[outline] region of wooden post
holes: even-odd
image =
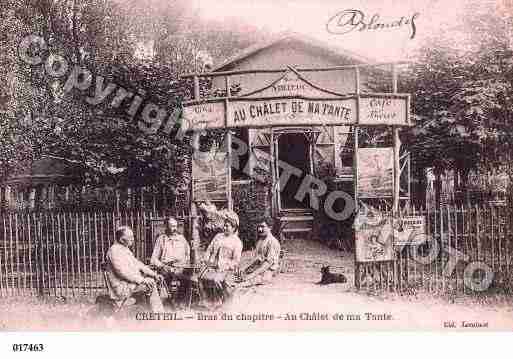
[[[156,195],[156,186],[152,185],[154,186],[151,186],[152,204],[152,208],[153,214],[156,214],[157,210]]]
[[[454,239],[455,237],[454,246],[454,247],[457,253],[458,251],[458,238],[461,234],[461,231],[458,230],[458,226],[459,222],[461,225],[461,220],[458,219],[460,213],[459,209],[457,205],[454,205],[453,209],[454,211],[454,226],[455,230],[454,231],[455,234]],[[456,264],[455,271],[455,285],[456,293],[458,290],[458,267]]]
[[[399,211],[400,179],[400,149],[401,143],[399,135],[399,127],[395,126],[393,128],[393,139],[394,173],[394,178],[393,185],[394,183],[393,202],[393,214],[394,216],[398,215]],[[397,69],[394,63],[392,66],[393,86],[393,93],[397,93]]]
[[[36,204],[36,189],[37,188],[33,187],[28,190],[29,197],[28,200],[28,206],[30,210],[35,210]]]
[[[8,185],[6,185],[5,188],[5,198],[6,208],[4,209],[11,209],[13,204],[12,202],[11,191],[11,187]]]
[[[192,247],[190,260],[192,265],[193,265],[199,262],[198,256],[200,244],[200,238],[198,226],[198,217],[196,204],[193,201],[191,204],[191,211],[189,216],[191,239],[191,247]]]
[[[275,142],[274,133],[272,128],[270,128],[269,145],[269,149],[271,161],[270,165],[271,177],[271,185],[270,189],[271,201],[271,214],[274,219],[279,215],[278,200],[278,192],[277,188],[278,184],[277,183],[278,177],[276,171],[276,164],[277,162],[275,158]],[[281,229],[280,230],[280,241],[281,239]],[[251,152],[249,156],[254,156]],[[278,226],[281,228],[281,222]]]
[[[393,180],[393,199],[392,214],[393,218],[400,215],[400,175],[401,171],[400,162],[400,149],[401,143],[399,135],[399,126],[393,126],[393,171],[394,175]],[[398,267],[398,277],[399,291],[401,291],[402,287],[401,283],[403,279],[403,274],[401,269],[402,263],[402,252],[399,252],[398,257],[395,262]],[[395,65],[396,64],[392,64],[392,89],[393,93],[397,93],[397,69]]]
[[[452,249],[454,248],[453,235],[451,219],[452,206],[450,204],[446,205],[447,221],[447,239],[448,247]],[[451,279],[452,275],[451,273],[446,279],[447,279],[447,288],[451,290],[452,281]]]
[[[358,165],[357,160],[358,144],[358,127],[354,125],[353,130],[353,134],[354,138],[353,142],[354,146],[353,159],[353,177],[354,197],[355,207],[358,212],[358,196],[357,192],[358,180]],[[360,290],[361,285],[360,276],[360,272],[361,268],[360,264],[357,259],[356,254],[356,230],[353,230],[353,240],[355,251],[354,257],[355,263],[355,286],[357,290]],[[359,69],[357,66],[355,69],[355,92],[357,96],[356,101],[356,113],[359,114],[360,100],[360,74]],[[357,118],[357,125],[360,119]]]
[[[353,168],[354,190],[355,207],[358,212],[358,196],[357,192],[358,180],[358,164],[357,160],[358,156],[357,155],[359,142],[358,144],[358,133],[359,135],[358,127],[354,127],[353,134],[354,132],[354,141]],[[361,290],[360,289],[361,284],[360,277],[361,266],[356,256],[356,230],[354,230],[353,235],[353,240],[355,244],[355,286],[357,290]],[[357,99],[357,108],[360,102]]]
[[[200,91],[199,82],[199,78],[196,74],[194,77],[193,75],[194,89],[194,98],[195,100],[199,100],[200,98]]]
[[[492,269],[495,274],[499,274],[498,273],[495,266],[495,252],[494,254],[495,249],[495,245],[496,233],[494,229],[494,223],[495,225],[494,216],[494,206],[493,203],[490,207],[490,228],[491,226],[490,235],[490,247],[492,248],[489,248],[490,252],[491,266]]]
[[[189,197],[189,205],[190,209],[189,216],[189,231],[191,238],[191,252],[190,256],[191,264],[196,264],[199,260],[198,256],[200,241],[198,226],[198,217],[196,204],[194,202],[193,192],[193,188],[192,167],[191,168],[191,177]],[[200,100],[199,78],[196,74],[193,78],[194,82],[194,100]],[[194,157],[194,152],[195,148],[192,146],[192,154],[191,161]]]
[[[225,102],[225,126],[227,129],[226,137],[227,165],[227,206],[228,210],[233,211],[232,187],[232,183],[231,179],[232,175],[232,171],[231,167],[232,161],[232,133],[230,129],[228,129],[228,123],[229,101],[229,97],[231,96],[230,89],[230,83],[229,78],[227,75],[225,78],[226,95]]]
[[[8,272],[8,267],[7,262],[8,264],[7,255],[7,241],[6,226],[5,217],[7,213],[8,212],[0,212],[0,216],[2,221],[3,234],[4,242],[4,250],[0,252],[0,257],[1,257],[3,253],[3,258],[0,258],[1,261],[3,261],[3,264],[0,264],[0,273],[2,272],[2,268],[4,269],[5,275],[5,289],[6,297],[9,293],[9,289]]]
[[[115,209],[118,216],[120,215],[120,194],[118,189],[115,189],[115,199],[116,203],[115,204]]]

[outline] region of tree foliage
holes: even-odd
[[[43,54],[43,58],[51,53],[63,56],[69,63],[70,69],[75,65],[88,69],[95,76],[102,76],[105,80],[134,93],[143,93],[143,105],[151,101],[171,114],[184,99],[190,99],[192,91],[190,81],[181,81],[179,74],[207,69],[210,65],[263,37],[254,31],[238,31],[239,25],[204,21],[186,0],[167,1],[63,0],[8,0],[1,11],[8,21],[3,24],[2,47],[8,50],[1,58],[1,74],[10,76],[14,85],[6,94],[0,92],[0,100],[8,103],[8,110],[2,115],[1,130],[3,135],[0,160],[3,165],[3,178],[24,166],[23,161],[13,161],[12,153],[28,163],[43,155],[53,155],[83,165],[85,179],[91,184],[135,185],[163,184],[180,191],[188,186],[187,159],[190,148],[187,141],[176,140],[167,133],[145,134],[137,128],[137,116],[128,115],[126,107],[113,108],[110,104],[112,97],[100,104],[92,106],[85,99],[94,93],[94,81],[89,91],[62,91],[69,72],[61,78],[51,78],[45,73],[44,66],[29,66],[16,57],[16,49],[22,38],[28,34],[42,35],[48,45],[48,51]],[[202,92],[211,91],[209,81],[202,81]]]
[[[510,162],[513,151],[512,141],[513,125],[511,114],[513,94],[512,30],[513,10],[496,4],[469,2],[459,25],[451,32],[436,34],[429,39],[416,54],[415,61],[407,70],[402,84],[404,89],[412,94],[412,108],[414,112],[415,126],[405,133],[404,141],[412,152],[416,166],[421,168],[432,167],[439,173],[447,169],[451,169],[460,174],[465,183],[470,170],[478,168],[496,168]]]

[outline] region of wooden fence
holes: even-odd
[[[435,210],[431,209],[415,210],[409,214],[425,216],[428,242],[415,246],[396,247],[394,261],[370,263],[357,263],[355,270],[355,282],[357,290],[380,291],[391,291],[410,294],[420,291],[443,293],[461,293],[468,294],[481,292],[510,292],[511,286],[513,243],[512,218],[513,210],[505,206],[465,207],[443,206]]]
[[[164,215],[173,214],[187,230],[188,219],[185,213],[179,213],[151,211],[99,212],[92,211],[60,212],[0,212],[0,296],[52,295],[65,297],[86,295],[90,296],[104,290],[101,266],[109,246],[113,243],[115,228],[120,225],[128,225],[134,230],[135,242],[134,251],[137,257],[145,261],[150,257],[156,233],[163,221]]]
[[[185,212],[132,210],[128,211],[52,211],[35,212],[27,211],[0,212],[0,296],[50,295],[55,296],[92,296],[105,289],[100,269],[106,253],[113,241],[115,228],[120,225],[128,225],[133,228],[136,239],[134,251],[137,257],[145,261],[149,259],[158,228],[166,214],[173,214],[183,225],[183,230],[187,232],[189,218]],[[512,271],[513,237],[513,210],[506,207],[456,207],[444,206],[436,210],[428,209],[410,213],[426,217],[428,241],[420,246],[406,246],[396,251],[396,257],[394,261],[365,264],[355,263],[355,282],[358,290],[382,291],[394,291],[407,294],[422,291],[445,293],[476,293],[468,284],[482,281],[487,271],[494,275],[488,290],[509,290]]]

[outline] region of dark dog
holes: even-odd
[[[323,266],[321,269],[321,280],[317,284],[321,285],[325,285],[333,283],[346,283],[347,281],[346,277],[343,274],[333,273],[330,272],[330,267],[328,266]]]
[[[112,315],[116,310],[116,305],[114,301],[107,295],[99,295],[96,299],[95,303],[97,306],[98,314],[107,315]]]

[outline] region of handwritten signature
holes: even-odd
[[[411,32],[410,39],[414,38],[416,34],[416,27],[415,20],[421,13],[415,13],[409,17],[403,16],[392,21],[380,21],[380,14],[374,14],[369,20],[365,13],[359,10],[351,9],[347,9],[337,13],[337,14],[330,18],[326,25],[327,31],[332,34],[346,34],[355,30],[359,31],[376,30],[381,30],[395,28],[399,28],[405,26],[411,26]]]

